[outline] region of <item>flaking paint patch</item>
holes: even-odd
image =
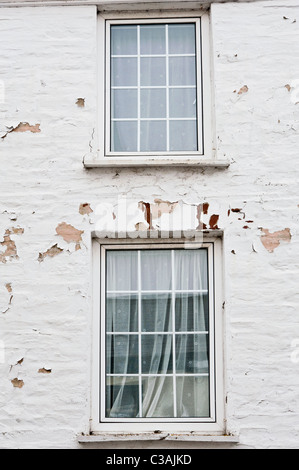
[[[38,371],[38,373],[43,374],[48,374],[52,373],[52,369],[40,368]]]
[[[83,98],[78,98],[76,102],[77,106],[81,108],[83,108],[85,105],[85,99]]]
[[[144,217],[150,228],[152,228],[152,221],[160,218],[164,214],[172,214],[178,204],[178,201],[175,202],[165,201],[161,199],[155,199],[153,204],[147,202],[141,201],[139,202],[138,206],[144,213]]]
[[[260,228],[263,233],[261,236],[261,241],[264,247],[271,253],[280,245],[281,241],[289,243],[291,240],[291,236],[290,229],[286,228],[283,230],[270,233],[268,229]]]
[[[12,293],[12,284],[10,283],[6,283],[5,286],[8,292],[8,293]]]
[[[214,214],[210,217],[209,224],[210,229],[214,230],[218,229],[218,225],[219,215]]]
[[[19,235],[24,233],[24,229],[19,227],[17,228],[13,227],[9,229],[6,229],[4,237],[2,242],[0,242],[0,247],[3,247],[4,251],[0,254],[0,262],[5,263],[7,262],[7,259],[16,259],[20,258],[18,256],[17,249],[15,241],[11,239],[11,234],[15,234]]]
[[[11,380],[12,385],[16,388],[22,388],[24,385],[24,381],[20,379],[16,378],[15,378]]]
[[[48,257],[52,258],[63,252],[63,249],[59,248],[57,244],[55,244],[45,252],[43,253],[39,253],[38,261],[41,262],[43,262],[46,257]]]
[[[82,234],[85,232],[75,228],[71,225],[64,222],[62,222],[57,226],[56,231],[57,235],[61,236],[67,243],[75,243],[76,245],[75,249],[76,251],[80,249],[81,247],[80,243],[82,240]]]
[[[238,95],[241,95],[246,93],[250,90],[249,89],[247,85],[245,85],[238,91]]]
[[[5,139],[8,134],[16,132],[19,133],[26,132],[37,133],[41,133],[40,124],[31,125],[27,122],[21,122],[15,127],[11,127],[7,128],[8,130],[2,137],[2,139]]]
[[[91,208],[89,203],[82,203],[81,205],[80,203],[79,209],[79,213],[82,215],[88,215],[94,211]]]

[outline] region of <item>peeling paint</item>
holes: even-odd
[[[43,374],[50,374],[52,371],[52,369],[40,368],[38,371],[38,373]]]
[[[11,380],[12,385],[16,388],[22,388],[24,385],[24,381],[17,378],[13,378],[15,379]]]
[[[81,249],[81,247],[80,243],[82,240],[82,234],[85,232],[75,228],[71,225],[64,222],[58,225],[56,229],[57,234],[63,238],[67,243],[75,243],[76,245],[75,249],[77,252],[77,250]]]
[[[6,285],[5,283],[6,290],[7,288],[8,293],[11,293],[12,291],[12,284],[11,283],[7,283]]]
[[[81,108],[83,108],[85,105],[85,98],[78,98],[76,102],[77,106]]]
[[[238,95],[241,95],[248,92],[249,90],[248,86],[246,85],[245,85],[238,91]]]
[[[15,241],[11,239],[11,234],[15,234],[19,235],[24,233],[24,229],[22,228],[16,228],[12,227],[14,228],[7,229],[3,238],[3,242],[0,242],[0,247],[4,247],[4,252],[0,253],[0,262],[5,263],[7,262],[7,259],[16,259],[20,258],[18,256],[17,249]]]
[[[93,212],[93,210],[91,208],[89,203],[82,203],[81,205],[80,203],[79,209],[79,213],[82,215],[87,215]]]
[[[261,236],[261,241],[264,247],[271,253],[279,246],[281,241],[283,241],[289,243],[291,240],[291,236],[290,229],[286,228],[283,230],[270,233],[268,229],[261,228],[260,230],[264,233]]]
[[[209,223],[210,229],[216,230],[217,228],[218,230],[218,226],[217,224],[219,219],[219,215],[217,215],[213,214],[210,218]]]
[[[155,199],[153,205],[147,202],[141,201],[139,202],[138,207],[141,208],[144,213],[145,220],[150,228],[152,228],[152,221],[160,218],[164,214],[172,214],[178,204],[178,201],[174,202],[166,201],[159,199]]]
[[[16,132],[19,133],[30,131],[32,133],[41,133],[40,124],[31,125],[27,122],[21,122],[15,127],[9,127],[6,133],[2,137],[2,139],[5,139],[8,134]]]
[[[57,244],[55,244],[45,252],[43,253],[39,253],[38,261],[41,262],[47,257],[51,257],[52,258],[63,252],[63,249],[59,248]]]

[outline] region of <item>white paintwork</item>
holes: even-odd
[[[228,168],[167,167],[115,168],[84,168],[82,159],[97,150],[94,138],[97,125],[97,36],[96,5],[32,8],[4,8],[1,1],[0,18],[0,79],[5,83],[5,101],[0,103],[0,254],[5,253],[5,231],[14,227],[24,228],[24,233],[11,233],[9,237],[16,247],[18,258],[13,256],[0,263],[0,288],[1,296],[0,329],[1,357],[6,359],[0,366],[0,448],[60,447],[79,448],[78,436],[89,433],[90,423],[92,304],[91,231],[101,234],[119,229],[122,237],[125,229],[133,237],[136,224],[143,224],[139,230],[146,229],[145,213],[137,206],[140,201],[154,204],[155,199],[179,203],[171,213],[164,212],[153,221],[153,229],[191,230],[197,227],[197,204],[209,203],[208,213],[201,216],[208,229],[211,215],[219,215],[217,235],[223,233],[223,263],[225,347],[225,375],[227,434],[239,435],[238,448],[297,448],[299,435],[298,389],[299,385],[298,340],[299,336],[298,303],[298,150],[299,145],[298,104],[299,11],[297,0],[271,0],[263,2],[214,3],[211,9],[211,56],[214,76],[217,159],[231,162]],[[93,444],[100,447],[152,448],[156,445],[177,449],[177,442],[165,441],[152,443],[147,440]],[[291,239],[279,243],[271,253],[263,245],[261,228],[274,232],[290,229]],[[57,226],[63,222],[83,231],[79,250],[74,241],[69,243],[56,233]],[[6,132],[10,126],[16,127],[22,122],[40,126],[40,132]],[[47,255],[41,263],[37,257],[55,245],[64,250],[52,258]],[[85,215],[79,214],[79,204],[89,203],[94,212]],[[208,446],[209,442],[183,442],[183,448]],[[11,381],[16,378],[25,382],[22,388],[14,387]],[[77,98],[85,98],[85,107],[77,107]],[[128,207],[129,223],[121,216]],[[12,301],[6,287],[9,282],[12,289]],[[43,368],[52,371],[48,374],[37,372]],[[226,446],[214,441],[213,446]]]

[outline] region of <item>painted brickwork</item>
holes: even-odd
[[[76,436],[89,430],[91,308],[91,230],[112,228],[121,216],[121,204],[125,202],[133,207],[129,230],[157,229],[171,220],[177,229],[183,228],[181,214],[187,214],[187,228],[201,227],[213,230],[223,230],[226,391],[227,432],[239,434],[239,448],[299,447],[299,354],[298,280],[299,268],[298,214],[299,208],[297,153],[299,148],[299,9],[296,1],[278,1],[268,2],[216,4],[211,9],[214,77],[217,156],[231,162],[229,169],[162,168],[104,169],[84,169],[82,162],[84,156],[95,151],[97,116],[96,6],[0,8],[0,80],[5,93],[0,105],[0,369],[0,447],[80,447]],[[174,446],[170,443],[141,442],[141,447]],[[191,443],[179,446],[199,446]]]

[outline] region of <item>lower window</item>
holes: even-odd
[[[215,262],[214,243],[191,244],[171,243],[135,243],[101,245],[101,293],[99,326],[100,330],[99,365],[98,421],[111,430],[124,430],[122,423],[139,423],[142,430],[159,429],[162,424],[179,429],[178,423],[217,423],[217,414],[222,414],[217,405],[217,382],[218,366],[215,340],[219,333],[215,334],[216,323],[215,318]]]

